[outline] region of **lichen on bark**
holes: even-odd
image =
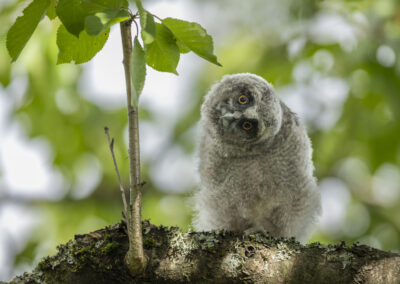
[[[143,228],[144,252],[149,260],[147,270],[138,276],[132,277],[124,263],[124,257],[129,246],[125,224],[121,223],[84,235],[76,235],[74,239],[59,247],[56,255],[44,258],[31,273],[26,273],[13,279],[10,283],[213,283],[400,283],[400,254],[381,251],[364,245],[354,244],[349,246],[342,242],[335,245],[326,245],[315,243],[305,246],[292,239],[275,238],[267,235],[257,234],[247,236],[222,230],[214,232],[190,232],[184,233],[175,227],[154,226],[145,220]]]

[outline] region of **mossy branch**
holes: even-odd
[[[11,283],[90,283],[247,283],[369,283],[400,283],[400,254],[382,251],[363,245],[356,244],[349,246],[343,242],[328,246],[315,243],[305,246],[291,239],[274,238],[260,234],[245,236],[224,231],[203,233],[199,232],[182,233],[178,228],[157,227],[144,221],[143,226],[144,251],[149,260],[146,270],[142,273],[132,276],[124,264],[124,256],[130,245],[125,231],[127,227],[122,223],[84,235],[77,235],[74,240],[60,246],[57,254],[42,260],[32,273],[27,273],[14,279]]]

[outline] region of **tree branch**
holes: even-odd
[[[328,246],[317,243],[304,246],[293,240],[279,239],[259,234],[244,236],[224,231],[200,233],[196,232],[183,233],[176,228],[157,227],[144,221],[143,230],[145,252],[149,260],[147,268],[142,274],[131,276],[123,260],[129,245],[125,230],[125,225],[121,223],[84,235],[76,235],[74,240],[58,247],[58,253],[54,256],[43,259],[32,272],[15,278],[11,283],[150,283],[321,283],[400,283],[400,254],[382,251],[363,245],[347,246],[344,242]]]
[[[109,133],[109,129],[108,127],[104,127],[105,133],[106,134],[110,150],[112,157],[115,170],[118,180],[122,197],[124,209],[124,218],[128,219],[127,218],[128,211],[127,204],[125,190],[122,184],[122,183],[115,156],[114,151],[114,139],[111,139]]]
[[[132,93],[131,84],[131,63],[132,45],[131,26],[132,20],[128,20],[120,23],[121,34],[123,50],[123,63],[125,74],[127,97],[128,123],[129,125],[128,131],[129,135],[129,153],[130,175],[130,198],[128,214],[129,249],[125,259],[127,265],[132,274],[140,273],[145,269],[147,261],[143,253],[143,246],[141,222],[142,190],[142,185],[140,171],[140,156],[139,139],[138,116],[138,109],[137,105],[133,106],[131,98]]]

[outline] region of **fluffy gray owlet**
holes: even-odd
[[[303,242],[311,235],[310,227],[320,212],[320,196],[313,173],[314,167],[311,159],[312,151],[311,145],[305,129],[296,116],[276,95],[272,86],[262,78],[256,75],[246,73],[226,76],[212,87],[206,97],[201,109],[201,137],[198,150],[199,158],[200,189],[194,196],[196,214],[194,224],[195,230],[204,230],[223,229],[247,233],[268,232],[273,236],[294,237]]]

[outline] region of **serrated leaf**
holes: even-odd
[[[84,28],[84,23],[85,19],[88,14],[83,8],[80,0],[59,0],[56,10],[57,15],[60,19],[63,24],[70,33],[78,37],[80,33]]]
[[[149,44],[153,42],[156,35],[156,30],[155,23],[153,15],[146,11],[143,7],[141,0],[135,0],[135,3],[138,9],[140,18],[140,24],[142,29],[141,32],[142,39],[145,44]]]
[[[86,17],[85,22],[85,29],[90,36],[96,36],[110,27],[115,24],[126,20],[130,18],[130,16],[128,12],[124,10],[116,9],[107,9],[94,15],[90,15]]]
[[[56,8],[58,4],[58,0],[50,0],[50,4],[46,14],[49,19],[52,20],[56,18],[57,16],[56,12]]]
[[[106,9],[113,9],[128,8],[129,5],[128,0],[82,0],[82,5],[86,12],[90,14],[94,14],[102,11]]]
[[[33,0],[23,11],[23,15],[17,18],[14,24],[12,25],[7,34],[6,46],[11,57],[14,61],[17,59],[21,52],[33,33],[41,19],[43,18],[50,4],[50,0]]]
[[[73,61],[77,64],[83,63],[88,61],[94,57],[103,47],[108,38],[109,34],[109,30],[102,33],[97,36],[89,36],[85,30],[81,32],[78,38],[73,35],[69,33],[64,25],[60,25],[60,26],[57,32],[57,38],[56,42],[59,49],[57,64],[68,63]]]
[[[213,53],[213,41],[211,36],[207,34],[206,30],[197,23],[171,18],[167,18],[163,20],[162,19],[162,23],[169,28],[178,41],[182,42],[185,46],[194,52],[201,57],[217,65],[221,66],[221,64],[217,61],[217,57]]]
[[[132,105],[137,106],[139,96],[142,92],[144,85],[146,74],[146,66],[145,53],[136,36],[134,42],[131,59],[131,81],[133,86],[134,94],[132,94]]]
[[[177,46],[173,35],[170,30],[160,23],[156,23],[156,36],[154,41],[150,44],[146,46],[146,60],[147,64],[156,70],[164,72],[170,72],[176,74],[178,74],[176,70],[179,61],[180,55],[178,46]]]

